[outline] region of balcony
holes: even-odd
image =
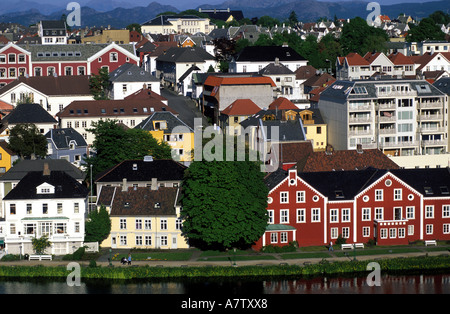
[[[349,111],[371,111],[372,107],[371,105],[349,105],[348,110]]]
[[[396,104],[394,103],[381,103],[377,105],[377,108],[381,110],[395,110],[396,108]]]
[[[373,133],[373,131],[371,130],[362,130],[350,129],[348,135],[351,136],[363,136],[372,135]]]
[[[379,132],[379,134],[394,134],[396,133],[396,129],[394,128],[383,128],[385,129],[380,129]]]
[[[364,116],[359,117],[351,116],[349,118],[349,123],[363,123],[367,124],[372,122],[372,118],[369,116],[370,117]]]
[[[418,141],[404,141],[406,142],[401,142],[397,143],[393,142],[388,142],[380,143],[380,147],[383,148],[401,147],[417,147],[418,145]]]
[[[417,117],[418,121],[426,121],[441,120],[443,119],[443,115],[441,114],[431,114],[429,115],[418,115]]]
[[[440,139],[436,140],[423,140],[422,142],[422,146],[446,146],[448,144],[448,140],[443,139]]]
[[[418,108],[443,108],[444,106],[442,102],[440,101],[424,101],[419,103],[418,104]]]
[[[446,128],[442,127],[426,128],[421,127],[419,132],[423,134],[431,134],[442,133],[446,132]]]
[[[379,115],[378,120],[380,123],[389,122],[395,122],[396,120],[396,116],[392,115],[390,116],[380,116]]]

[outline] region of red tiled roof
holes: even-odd
[[[378,52],[372,53],[373,52],[368,52],[364,55],[364,59],[366,60],[370,63],[371,63],[382,53]]]
[[[261,108],[256,105],[252,100],[248,99],[239,99],[237,100],[236,100],[221,112],[221,114],[222,114],[230,116],[241,116],[239,115],[248,116],[253,115],[261,110]]]
[[[303,66],[299,68],[295,71],[296,77],[297,80],[301,80],[303,79],[305,80],[315,75],[317,70],[313,66],[309,65],[305,66]]]
[[[155,99],[161,101],[167,101],[167,99],[160,95],[154,92],[149,89],[144,89],[144,88],[124,98],[126,100],[138,100],[151,99]]]
[[[205,81],[204,85],[214,86],[227,85],[264,85],[269,84],[273,87],[277,87],[273,81],[270,77],[227,77],[213,76],[209,76]]]
[[[299,109],[294,103],[287,99],[283,97],[279,97],[269,105],[269,109],[276,110],[274,109],[283,110],[294,110]]]
[[[395,53],[393,53],[388,56],[388,57],[394,64],[395,65],[403,65],[407,64],[409,65],[413,65],[414,63],[412,59],[399,52]]]
[[[344,58],[346,59],[349,66],[354,66],[358,65],[369,66],[370,64],[369,62],[357,53],[350,53]]]
[[[337,171],[346,170],[360,170],[372,167],[379,169],[397,169],[400,167],[395,163],[381,151],[377,149],[366,149],[361,152],[354,150],[345,150],[329,152],[315,152],[309,155],[304,165],[300,171],[307,172],[331,171],[335,170]]]

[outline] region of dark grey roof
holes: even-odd
[[[284,121],[280,119],[276,120],[262,120],[263,116],[268,113],[272,114],[276,112],[273,110],[261,110],[261,111],[249,117],[245,120],[240,123],[242,127],[246,128],[250,126],[264,126],[264,136],[266,140],[281,141],[306,141],[306,134],[305,136],[303,125],[300,118],[293,120]],[[278,134],[272,132],[273,130],[277,130]],[[278,114],[281,118],[281,109]]]
[[[160,15],[140,25],[147,26],[155,26],[168,25],[172,25],[169,20],[172,19],[194,19],[198,20],[203,18],[193,15],[185,15],[181,16],[175,15]]]
[[[424,197],[450,197],[450,171],[448,167],[444,168],[433,168],[411,169],[397,169],[389,171],[394,175],[405,182],[413,188],[418,192],[424,195]]]
[[[246,61],[252,61],[259,62],[257,61],[273,62],[277,57],[281,62],[286,61],[303,61],[307,60],[293,49],[294,48],[283,46],[247,46],[239,54],[236,59],[237,62]]]
[[[52,123],[56,124],[57,122],[41,105],[37,104],[18,104],[15,109],[2,120],[8,124],[31,123]]]
[[[61,20],[43,20],[41,22],[43,29],[53,29],[51,30],[60,29],[64,30],[66,29],[66,25],[65,21]]]
[[[180,82],[183,82],[189,75],[190,74],[194,71],[199,71],[200,69],[196,66],[194,65],[190,67],[179,79]]]
[[[443,94],[440,90],[425,80],[399,79],[392,78],[386,79],[377,79],[373,78],[368,80],[342,81],[338,80],[331,85],[321,93],[321,99],[329,98],[338,99],[371,99],[378,98],[377,91],[377,86],[381,85],[388,86],[398,84],[408,84],[411,90],[417,92],[418,97],[435,96],[442,96]],[[357,92],[358,87],[362,87],[366,90],[363,92]]]
[[[81,134],[72,128],[64,128],[60,129],[51,129],[45,136],[48,140],[52,140],[55,145],[58,149],[69,149],[69,145],[71,141],[75,141],[77,147],[87,147],[87,143]]]
[[[172,47],[157,58],[156,61],[173,62],[204,62],[207,60],[214,60],[214,56],[213,56],[207,52],[203,48],[197,47],[190,47],[186,48],[182,47]]]
[[[264,181],[269,190],[269,191],[279,184],[279,183],[285,179],[288,173],[287,171],[281,168],[278,168],[276,171],[272,172],[265,176]]]
[[[117,82],[160,82],[156,77],[145,71],[141,68],[134,64],[126,63],[121,66],[109,74],[110,81],[114,83]]]
[[[143,181],[148,182],[155,178],[159,181],[179,181],[183,180],[184,172],[187,168],[187,167],[171,159],[160,159],[162,160],[153,159],[152,161],[138,160],[126,160],[108,169],[101,173],[95,178],[95,182],[121,182],[125,178],[129,181]]]
[[[434,85],[433,86],[440,90],[442,92],[448,95],[450,95],[450,77],[445,77],[441,78],[432,84]]]
[[[67,44],[63,45],[59,44],[50,45],[44,44],[46,45],[17,45],[25,50],[30,52],[32,57],[33,62],[46,61],[86,61],[87,59],[111,44]],[[130,44],[121,44],[116,46],[118,46],[126,50],[135,56],[134,45]],[[5,46],[0,45],[0,49]]]
[[[294,72],[284,65],[280,63],[271,63],[259,71],[260,74],[265,75],[294,75]]]
[[[44,175],[42,171],[34,171],[28,173],[4,198],[4,200],[52,199],[69,198],[86,198],[89,192],[88,188],[80,183],[69,175],[63,171],[50,171],[50,175]],[[38,194],[36,188],[45,182],[55,187],[54,193],[44,194]]]
[[[135,127],[135,128],[150,131],[155,131],[152,121],[166,121],[167,125],[165,129],[163,129],[163,133],[171,133],[175,127],[184,127],[188,128],[190,132],[193,132],[192,128],[191,128],[181,120],[172,113],[167,111],[165,112],[155,112]]]
[[[23,160],[16,164],[2,176],[0,178],[1,181],[12,181],[21,180],[28,172],[35,171],[43,171],[45,162],[49,165],[49,169],[52,171],[64,171],[72,177],[77,180],[84,180],[86,174],[66,160],[62,159],[39,159],[37,160]]]

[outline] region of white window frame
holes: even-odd
[[[306,209],[304,208],[298,208],[296,211],[296,222],[299,223],[305,223],[306,221]]]
[[[321,221],[320,216],[320,208],[311,208],[311,222],[319,222]]]

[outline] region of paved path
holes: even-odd
[[[190,267],[232,266],[233,262],[231,259],[227,261],[203,261],[199,260],[201,252],[196,250],[189,260],[185,261],[160,261],[156,260],[144,261],[133,261],[131,266],[139,266],[168,267]],[[247,266],[284,265],[304,265],[322,262],[323,258],[307,258],[285,259],[281,258],[279,254],[269,254],[275,257],[275,259],[267,260],[250,260],[236,261],[236,266]],[[355,258],[360,261],[394,258],[422,256],[429,254],[427,256],[450,255],[450,250],[445,251],[427,252],[425,251],[421,252],[378,255],[360,255]],[[49,266],[58,266],[67,267],[70,261],[55,260],[51,261],[22,261],[0,262],[0,266],[34,266],[38,265]],[[339,257],[333,256],[325,259],[330,262],[339,261],[347,261],[354,258],[350,251],[347,257]],[[97,259],[97,265],[105,266],[109,265],[108,257],[110,257],[108,252]],[[123,265],[118,261],[113,261],[112,264],[115,267],[130,267],[127,265]],[[82,261],[77,263],[85,266],[89,266],[89,261]]]

